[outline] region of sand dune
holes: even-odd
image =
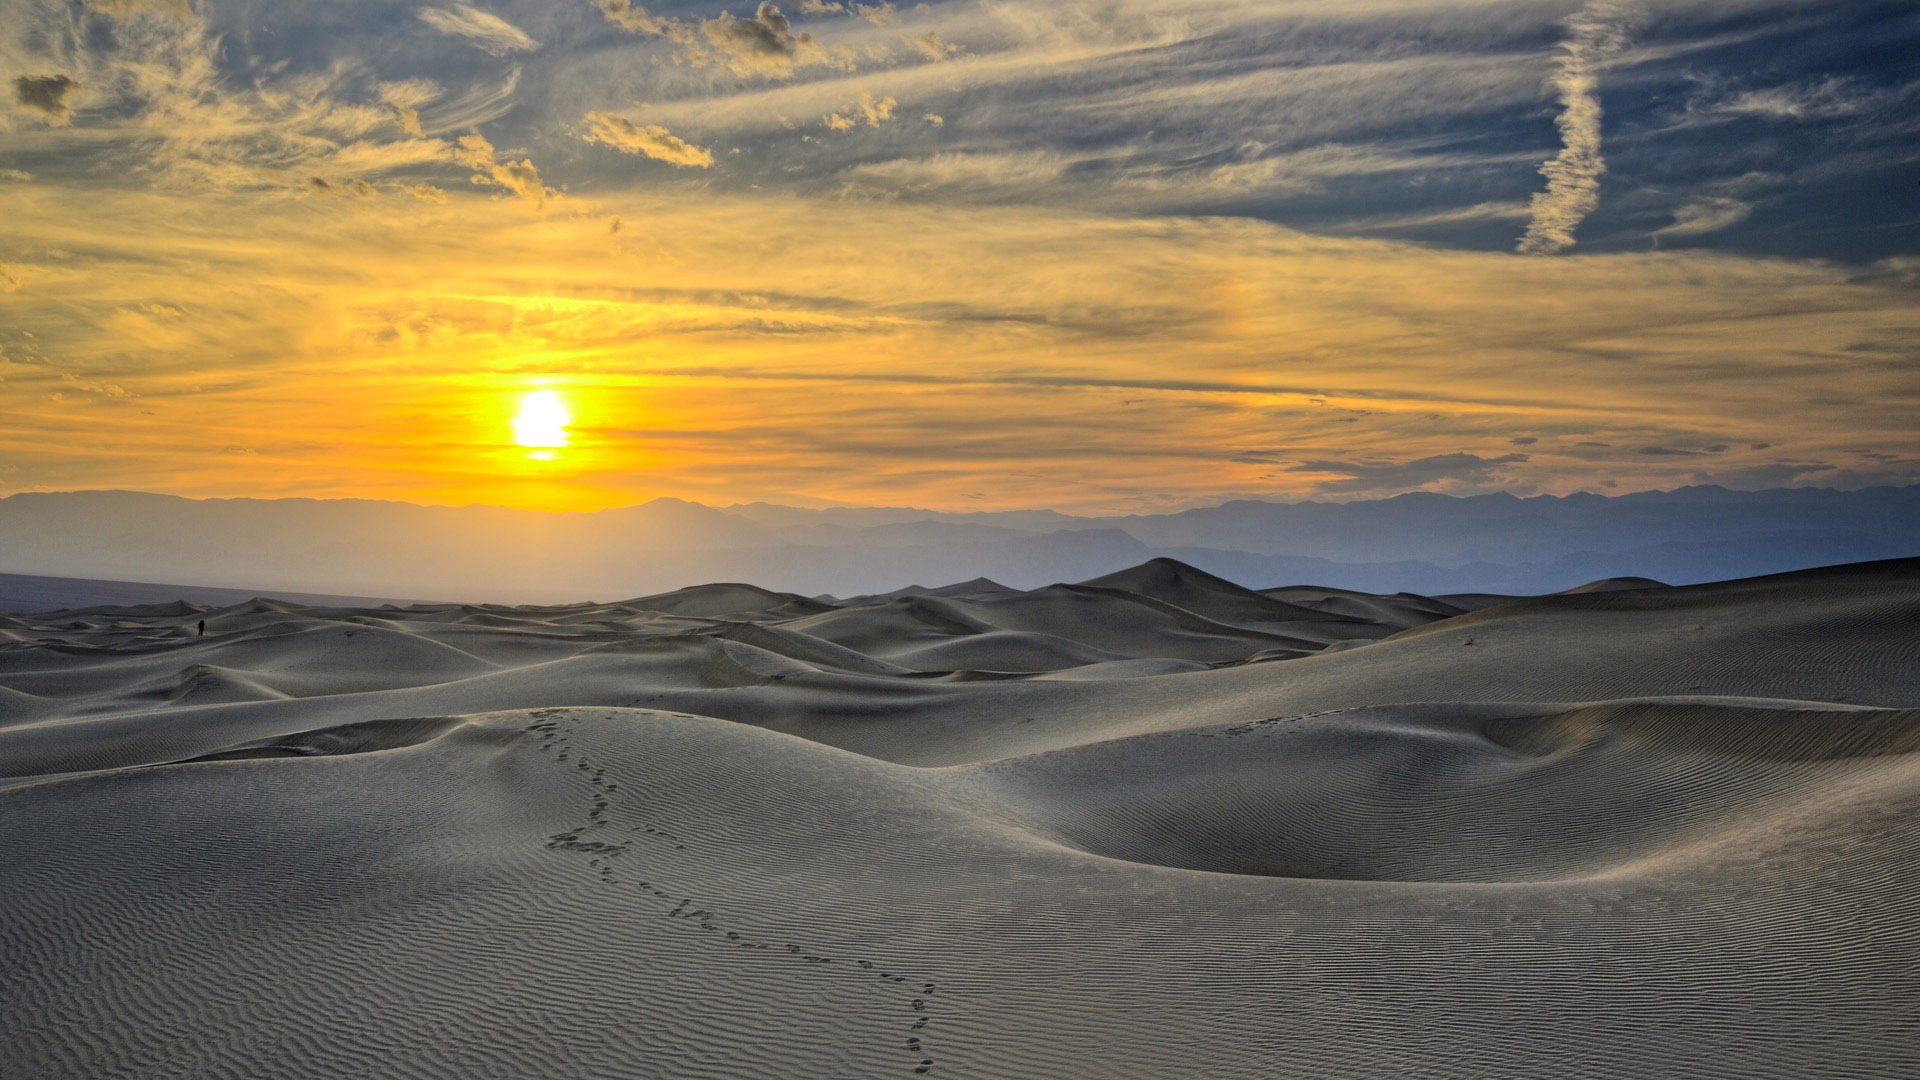
[[[1891,1076],[1920,1075],[1920,641],[1920,560],[1871,563],[1696,587],[1617,579],[1542,598],[1380,596],[1306,585],[1253,591],[1167,559],[1086,582],[1020,592],[985,581],[840,601],[720,584],[602,605],[313,607],[261,599],[213,609],[182,603],[0,617],[0,1077],[881,1077],[1058,1078]]]

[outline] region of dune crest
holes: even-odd
[[[181,602],[0,617],[0,1077],[915,1077],[1249,1080],[1278,1076],[1890,1076],[1920,1073],[1920,833],[1920,560],[1896,560],[1691,587],[1617,579],[1540,597],[1376,595],[1309,585],[1253,590],[1164,558],[1124,572],[1024,592],[983,580],[840,601],[724,583],[597,605],[320,606],[262,599],[213,609]]]

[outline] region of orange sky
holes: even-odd
[[[964,122],[904,103],[932,78],[988,83],[1024,63],[1076,69],[1153,45],[1153,30],[1103,46],[1052,38],[910,60],[878,74],[859,65],[733,70],[727,55],[674,54],[671,36],[633,37],[671,79],[733,79],[727,92],[685,93],[617,126],[578,101],[551,128],[574,149],[537,158],[484,121],[433,127],[431,108],[458,90],[334,77],[248,85],[217,66],[202,6],[130,5],[116,57],[8,55],[22,71],[66,62],[81,78],[67,116],[19,103],[0,128],[0,198],[9,234],[0,253],[0,491],[119,487],[201,496],[355,496],[580,510],[656,498],[1129,512],[1241,498],[1364,497],[1406,490],[1625,491],[1692,483],[1896,482],[1913,470],[1912,262],[1859,266],[1704,249],[1568,250],[1546,257],[1299,227],[1280,220],[1039,199],[902,198],[812,184],[782,190],[723,182],[743,154],[711,134],[747,107],[820,111],[794,139],[847,152],[911,119],[920,138],[946,137]],[[858,173],[948,184],[1053,169],[1040,150],[920,155]],[[540,387],[559,393],[571,417],[567,445],[537,459],[511,438],[522,395]],[[460,24],[476,62],[534,66],[554,31],[529,25],[522,38]],[[1551,55],[1516,61],[1540,107],[1552,111]],[[114,78],[138,85],[143,111],[110,107]]]

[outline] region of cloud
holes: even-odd
[[[485,185],[490,184],[515,193],[536,209],[543,207],[548,199],[557,194],[544,185],[534,164],[528,158],[518,162],[500,162],[496,160],[494,147],[482,136],[473,134],[459,138],[453,155],[456,163],[475,170],[471,178],[472,183]]]
[[[400,134],[392,107],[380,104],[370,66],[343,50],[337,61],[324,66],[261,61],[241,42],[199,22],[145,14],[109,25],[102,16],[76,15],[113,47],[81,48],[62,62],[74,65],[58,80],[30,78],[15,90],[43,110],[74,112],[83,99],[87,137],[49,144],[59,168],[34,168],[46,180],[81,184],[118,196],[126,190],[153,187],[196,191],[211,199],[244,198],[249,191],[283,194],[310,175],[387,181],[405,170],[444,165],[448,146],[436,139]],[[45,3],[40,7],[67,12],[76,5]]]
[[[725,12],[714,18],[691,23],[659,17],[627,0],[597,0],[597,6],[609,20],[632,32],[664,36],[682,47],[691,61],[698,65],[721,63],[738,75],[782,79],[791,77],[796,66],[808,64],[831,64],[850,69],[851,63],[842,56],[831,56],[808,33],[794,33],[791,22],[774,2],[761,2],[751,17],[741,18]]]
[[[67,126],[71,119],[71,99],[80,88],[80,83],[65,74],[37,75],[24,74],[15,78],[13,84],[16,107],[41,114],[51,126]]]
[[[1643,455],[1658,457],[1690,457],[1705,456],[1724,453],[1730,448],[1725,444],[1715,444],[1695,449],[1658,445],[1642,446],[1637,452]]]
[[[187,20],[193,18],[187,0],[86,0],[87,7],[117,19],[128,19],[144,13],[152,13]]]
[[[1746,116],[1778,120],[1828,119],[1859,114],[1889,103],[1889,94],[1865,88],[1850,78],[1829,77],[1815,81],[1802,81],[1742,91],[1694,103],[1694,111],[1725,116]]]
[[[860,17],[877,26],[891,26],[898,25],[900,18],[896,4],[885,1],[872,5],[836,0],[801,0],[798,8],[801,13],[811,15],[851,15]]]
[[[714,159],[710,150],[693,145],[670,133],[665,127],[651,124],[640,126],[617,114],[602,112],[589,112],[585,118],[592,128],[583,138],[589,142],[603,143],[628,154],[641,155],[679,166],[707,168],[712,166]]]
[[[515,67],[502,74],[479,80],[435,99],[430,106],[419,104],[421,125],[431,134],[471,128],[502,116],[514,107],[522,69]]]
[[[1598,204],[1599,178],[1607,169],[1601,153],[1601,106],[1597,91],[1599,76],[1626,45],[1627,23],[1636,9],[1621,0],[1592,0],[1566,23],[1572,35],[1563,44],[1553,82],[1563,109],[1555,122],[1564,142],[1561,151],[1539,169],[1548,182],[1546,190],[1533,195],[1530,225],[1517,247],[1525,254],[1554,254],[1574,246],[1574,229]]]
[[[0,168],[0,180],[16,182],[26,182],[32,180],[32,174],[23,170],[12,168]]]
[[[60,376],[60,382],[77,391],[94,395],[98,398],[109,399],[129,399],[139,396],[117,384],[87,379],[68,371]],[[57,394],[53,396],[58,400],[62,396]]]
[[[380,83],[378,89],[381,97],[395,112],[398,124],[407,134],[417,137],[424,137],[424,132],[418,110],[441,95],[443,89],[433,81],[422,79]]]
[[[597,0],[597,5],[607,19],[630,31],[660,35],[667,34],[672,22],[653,16],[646,8],[633,5],[630,0]]]
[[[1675,210],[1673,223],[1655,231],[1654,236],[1683,236],[1700,235],[1718,231],[1746,220],[1754,210],[1752,204],[1728,197],[1707,197],[1688,202]]]
[[[727,12],[698,24],[699,34],[736,74],[783,78],[791,76],[795,64],[824,59],[824,54],[808,33],[793,33],[789,20],[771,0],[760,4],[751,18],[740,19]]]
[[[452,7],[422,7],[416,12],[419,18],[441,33],[464,39],[491,55],[503,56],[516,51],[530,51],[539,47],[539,43],[518,28],[495,15],[464,4],[457,4]]]
[[[1530,218],[1531,210],[1529,203],[1493,201],[1463,206],[1458,206],[1411,212],[1368,215],[1332,223],[1324,228],[1343,233],[1402,232],[1485,222]]]
[[[1549,76],[1554,23],[1580,2],[994,0],[991,4],[899,4],[900,28],[874,26],[851,10],[813,21],[789,0],[792,78],[740,77],[700,21],[726,10],[761,23],[757,0],[480,7],[542,31],[540,50],[503,59],[440,37],[403,4],[402,33],[332,4],[276,7],[273,36],[223,17],[205,29],[146,13],[119,25],[79,10],[79,0],[20,0],[47,25],[13,26],[7,71],[57,72],[85,85],[68,99],[75,129],[48,129],[38,113],[0,107],[4,164],[32,170],[32,184],[0,182],[10,292],[0,296],[0,455],[34,483],[268,484],[362,495],[395,484],[409,497],[597,500],[705,488],[749,498],[715,478],[860,500],[895,491],[935,504],[988,490],[998,505],[1098,505],[1124,491],[1311,495],[1319,483],[1380,482],[1386,470],[1470,451],[1482,461],[1531,452],[1486,478],[1425,480],[1432,486],[1637,487],[1684,483],[1696,471],[1765,468],[1784,460],[1875,467],[1845,446],[1915,454],[1912,295],[1920,264],[1857,245],[1906,243],[1898,231],[1856,229],[1884,209],[1860,192],[1898,190],[1865,153],[1904,151],[1907,114],[1857,102],[1891,78],[1851,38],[1774,49],[1786,33],[1677,62],[1649,58],[1667,42],[1724,38],[1762,24],[1855,21],[1805,3],[1789,21],[1725,15],[1724,5],[1668,4],[1601,78],[1615,177],[1643,185],[1621,214],[1592,215],[1578,230],[1614,229],[1606,251],[1576,258],[1514,259],[1536,170],[1558,147],[1528,149],[1563,109]],[[480,473],[497,381],[553,361],[583,381],[583,400],[659,402],[656,421],[710,439],[626,479],[583,474],[550,490]],[[310,436],[304,461],[262,454],[283,472],[210,473],[192,448],[103,429],[96,447],[19,405],[58,390],[22,368],[19,357],[76,365],[88,378],[167,401],[170,383],[206,385],[190,420],[209,446],[273,444],[278,428]],[[576,141],[594,131],[590,110],[626,114],[595,141],[727,159],[666,182],[662,171]],[[1681,233],[1737,213],[1734,202],[1799,239],[1780,249],[1772,231],[1726,226],[1668,251],[1620,250],[1673,216]],[[379,457],[378,439],[335,418],[383,408],[383,430],[404,431],[406,453],[460,447],[429,464]],[[1674,114],[1693,86],[1733,86],[1726,116],[1806,117],[1809,127]],[[1002,481],[967,462],[989,444],[1049,480]],[[967,44],[964,62],[932,64],[899,41],[924,31]],[[871,429],[876,450],[856,463],[811,434]],[[189,313],[161,328],[122,314],[168,303]],[[927,442],[919,467],[889,465],[889,446]],[[607,446],[606,462],[652,461],[649,447]],[[528,214],[568,183],[593,195]],[[1720,455],[1639,453],[1641,447],[1733,447]],[[1424,229],[1417,245],[1354,234]],[[1345,462],[1345,472],[1288,472],[1288,465]],[[829,114],[854,128],[834,139],[818,122]],[[301,187],[316,175],[335,193],[326,202]],[[83,47],[82,23],[116,48]],[[387,198],[359,202],[349,177]]]
[[[1789,485],[1798,480],[1821,473],[1834,473],[1839,467],[1835,465],[1818,463],[1773,463],[1715,472],[1707,476],[1711,481],[1736,490],[1761,490]]]
[[[1368,463],[1331,460],[1305,461],[1284,470],[1291,473],[1335,474],[1346,478],[1318,482],[1316,491],[1331,494],[1353,494],[1370,492],[1420,490],[1439,483],[1457,485],[1481,483],[1491,480],[1502,467],[1527,462],[1530,455],[1515,453],[1493,458],[1483,458],[1471,453],[1449,453],[1398,463]]]
[[[913,50],[930,60],[941,61],[960,51],[960,47],[944,41],[936,31],[928,31],[918,35],[902,35],[902,40]]]
[[[855,115],[830,114],[823,121],[828,128],[837,131],[847,131],[863,121],[869,126],[875,127],[892,118],[898,103],[893,97],[876,98],[863,87],[858,89],[858,98],[850,113]]]
[[[378,197],[379,193],[375,187],[363,179],[355,178],[336,184],[318,176],[311,176],[305,182],[305,187],[315,194],[323,196],[351,196],[366,200],[371,200]]]
[[[855,165],[844,174],[860,188],[886,194],[909,193],[959,200],[991,198],[1006,192],[1020,193],[1044,188],[1058,181],[1072,163],[1071,159],[1049,151],[1000,153],[944,153],[914,158],[897,158]]]
[[[1781,460],[1748,444],[1775,440],[1800,461],[1849,461],[1844,446],[1911,452],[1911,365],[1860,363],[1849,343],[1898,339],[1912,320],[1905,284],[1852,282],[1850,268],[1816,260],[1754,259],[1696,252],[1603,254],[1548,261],[1303,233],[1245,219],[1174,220],[1015,207],[780,199],[774,213],[762,199],[716,191],[596,191],[594,213],[530,215],[508,200],[409,201],[408,213],[313,214],[283,197],[228,198],[209,216],[201,193],[36,186],[0,186],[19,251],[86,244],[89,261],[42,273],[0,300],[0,325],[23,330],[89,377],[165,403],[195,384],[211,388],[159,423],[173,432],[188,414],[208,445],[264,445],[297,433],[308,448],[211,482],[305,493],[553,503],[553,492],[504,476],[480,447],[502,392],[542,357],[562,355],[583,401],[608,410],[605,427],[672,429],[605,444],[605,456],[577,481],[582,505],[658,490],[745,497],[805,490],[852,502],[909,496],[915,505],[951,505],[992,481],[995,505],[1112,509],[1143,489],[1203,500],[1239,491],[1293,498],[1393,483],[1456,491],[1535,484],[1562,492],[1614,480],[1633,488],[1673,486],[1703,467],[1732,470]],[[63,427],[24,404],[63,388],[11,365],[0,384],[0,410],[22,422],[0,433],[0,455],[36,482],[144,486],[210,483],[197,449],[149,432],[109,430],[56,461]],[[170,344],[112,315],[137,301],[185,308]],[[402,431],[409,478],[395,482],[393,458],[367,459],[370,431]],[[646,259],[607,239],[610,215],[645,223]],[[1640,455],[1639,446],[1701,447],[1721,440],[1737,448],[1717,457]],[[1537,437],[1560,448],[1500,464],[1511,437]],[[485,144],[463,148],[477,171],[505,155]],[[1616,449],[1572,452],[1575,440],[1610,441]],[[1284,462],[1223,462],[1242,449]],[[1275,370],[1274,341],[1302,361]],[[1013,465],[1044,478],[1001,482]]]

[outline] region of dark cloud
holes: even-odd
[[[1320,482],[1315,489],[1323,493],[1360,493],[1391,490],[1404,491],[1420,489],[1436,483],[1470,484],[1488,481],[1503,467],[1528,461],[1528,455],[1516,453],[1487,459],[1467,452],[1427,457],[1401,463],[1366,463],[1323,460],[1303,462],[1285,470],[1294,473],[1335,473],[1347,478]]]
[[[1743,490],[1755,490],[1792,485],[1797,481],[1815,474],[1836,472],[1837,467],[1830,464],[1808,463],[1775,463],[1765,465],[1736,469],[1701,475],[1705,480],[1731,488]]]
[[[1723,453],[1729,449],[1728,444],[1714,444],[1696,449],[1692,449],[1657,445],[1652,445],[1639,448],[1638,453],[1647,456],[1670,457],[1696,457]]]
[[[768,53],[792,54],[797,46],[797,40],[791,29],[791,21],[779,11],[778,5],[769,1],[760,3],[753,18],[742,20],[726,13],[702,25],[729,27],[724,33],[745,47]]]
[[[628,0],[595,0],[607,19],[630,31],[664,36],[685,48],[695,64],[722,63],[739,75],[789,78],[798,64],[830,62],[827,54],[808,33],[795,33],[790,20],[774,2],[761,2],[751,17],[741,18],[725,12],[714,18],[691,23],[660,17]]]
[[[700,33],[737,73],[787,77],[804,52],[816,52],[811,35],[794,33],[790,21],[773,2],[762,2],[752,18],[740,19],[727,12],[699,24]]]
[[[71,120],[71,100],[82,84],[64,74],[38,75],[23,74],[15,78],[13,85],[16,107],[41,114],[54,126],[66,126]]]
[[[1862,448],[1853,448],[1848,451],[1864,459],[1883,464],[1893,463],[1901,459],[1896,455]]]
[[[350,195],[365,200],[370,200],[378,197],[379,192],[373,185],[363,179],[355,178],[339,183],[333,183],[320,176],[310,176],[305,183],[305,188],[315,194],[325,196],[343,196]]]
[[[1531,436],[1523,436],[1511,439],[1510,444],[1518,446],[1527,446],[1536,444],[1539,438]]]

